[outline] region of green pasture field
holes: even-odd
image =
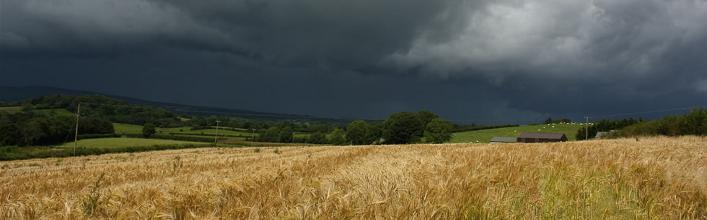
[[[142,125],[138,125],[118,123],[113,123],[114,127],[115,133],[121,135],[141,135],[142,133],[143,126]],[[178,133],[191,131],[191,127],[178,127],[176,128],[156,128],[157,133],[160,134]]]
[[[452,135],[451,143],[489,143],[492,138],[498,136],[505,136],[516,137],[523,132],[540,132],[563,133],[567,136],[568,139],[572,141],[576,139],[575,135],[578,130],[583,127],[583,124],[576,123],[574,124],[567,124],[563,123],[563,124],[528,125],[515,127],[510,127],[479,130],[473,131],[457,132]]]
[[[253,135],[253,133],[251,132],[239,131],[219,129],[211,129],[195,130],[191,130],[190,126],[185,128],[187,129],[182,129],[182,131],[179,131],[179,129],[173,129],[175,128],[167,129],[160,129],[160,131],[167,133],[172,133],[180,135],[200,135],[213,136],[217,134],[223,136],[238,136],[249,137]]]
[[[156,128],[158,134],[163,134],[167,135],[171,134],[178,135],[203,136],[212,136],[216,135],[216,129],[191,130],[191,127],[177,127],[175,128]],[[143,126],[139,125],[126,124],[118,123],[114,123],[115,134],[142,134],[142,130]],[[238,136],[249,137],[253,134],[250,132],[219,129],[218,132],[219,135]]]
[[[213,129],[191,130],[191,127],[179,127],[175,128],[157,128],[157,134],[167,135],[184,136],[188,136],[211,137],[216,135],[217,130]],[[114,123],[115,133],[121,135],[138,135],[142,134],[142,127],[144,126],[138,125],[126,124],[118,123]],[[218,135],[225,137],[238,137],[243,139],[251,137],[254,135],[251,131],[239,130],[234,130],[218,129]],[[294,135],[295,138],[307,138],[311,134],[300,132],[296,132]],[[255,135],[257,136],[257,132]]]
[[[0,112],[12,113],[16,113],[22,111],[23,108],[20,106],[11,106],[7,107],[0,107]]]
[[[86,139],[78,141],[78,147],[95,148],[112,148],[133,147],[137,147],[160,146],[164,145],[177,146],[186,146],[209,145],[213,143],[192,142],[172,140],[158,139],[129,138],[128,138],[98,138],[94,139]],[[63,148],[74,148],[74,142],[68,142],[58,147]]]
[[[65,109],[40,109],[36,110],[34,110],[32,111],[39,114],[52,115],[71,117],[75,117],[75,114]]]
[[[62,116],[75,116],[75,114],[65,109],[36,109],[31,111],[34,113],[47,115],[52,114]],[[7,107],[0,107],[0,112],[11,113],[17,113],[22,111],[24,107],[20,106],[11,106]]]
[[[115,133],[121,135],[133,134],[137,135],[142,134],[142,130],[143,126],[137,125],[127,124],[117,123],[113,123]]]
[[[214,143],[208,143],[158,139],[127,138],[98,138],[94,139],[89,139],[79,140],[77,148],[74,148],[74,142],[67,143],[62,145],[52,147],[46,146],[24,147],[10,146],[0,147],[0,161],[11,160],[16,160],[36,158],[59,157],[64,157],[90,155],[96,155],[110,153],[137,152],[176,149],[208,147],[212,147]],[[219,146],[233,147],[229,145],[221,145]]]

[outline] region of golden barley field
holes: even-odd
[[[546,144],[465,144],[335,147],[237,148],[209,148],[126,154],[0,162],[0,219],[304,219],[611,219],[707,219],[707,139],[703,137],[687,137],[675,138],[657,137],[652,138],[608,140]]]

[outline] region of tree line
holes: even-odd
[[[692,135],[703,136],[707,135],[707,109],[701,108],[696,108],[687,114],[678,116],[668,116],[658,120],[646,121],[627,126],[618,133],[619,136],[627,137],[632,136],[653,136],[658,135],[673,136]]]
[[[278,126],[273,126],[259,133],[258,137],[258,141],[271,142],[282,142],[286,143],[293,142],[320,144],[347,145],[389,144],[428,143],[442,143],[448,141],[451,137],[454,128],[453,124],[428,111],[422,111],[418,112],[401,112],[392,114],[385,121],[375,121],[371,122],[363,120],[356,120],[341,128],[320,127],[309,134],[309,137],[296,137],[296,132],[294,127],[290,124],[282,124]]]
[[[6,113],[0,112],[0,146],[40,146],[60,144],[73,139],[75,130],[75,119],[70,116],[53,113],[39,113],[23,111],[18,113]],[[106,119],[95,117],[85,117],[80,121],[79,128],[79,134],[114,134],[114,129],[112,123]]]
[[[544,121],[544,124],[553,124],[566,123],[570,123],[573,121],[570,119],[564,118],[558,119],[554,119],[551,117],[550,117]]]
[[[586,140],[585,133],[589,133],[588,138],[595,137],[597,133],[602,131],[607,132],[617,130],[610,136],[618,137],[653,136],[661,135],[668,136],[697,135],[702,136],[707,135],[707,109],[697,108],[684,115],[668,116],[661,119],[647,121],[640,119],[633,119],[633,118],[617,120],[603,120],[595,123],[587,128],[582,128],[578,130],[576,136],[577,140]]]
[[[27,111],[38,109],[65,109],[71,112],[76,112],[79,103],[81,104],[82,116],[102,118],[112,122],[142,125],[149,122],[161,127],[173,127],[180,126],[181,122],[175,114],[162,108],[142,105],[134,104],[104,96],[97,95],[77,96],[54,95],[52,96],[45,96],[37,98],[21,103]]]
[[[245,118],[229,116],[216,116],[218,115],[204,116],[182,115],[178,117],[189,119],[182,123],[182,126],[191,126],[193,130],[209,129],[216,126],[216,121],[220,121],[219,125],[227,129],[230,128],[238,128],[248,130],[256,130],[261,131],[273,127],[290,129],[294,131],[305,132],[330,131],[338,127],[342,127],[346,125],[346,121],[325,121],[305,120],[283,119],[271,119],[249,118]]]

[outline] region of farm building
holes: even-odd
[[[601,139],[609,135],[609,132],[597,132],[596,136],[595,134],[595,139]]]
[[[597,132],[596,136],[595,134],[595,139],[602,139],[607,138],[613,135],[618,131],[616,130],[610,130],[612,131],[604,132]]]
[[[517,142],[517,138],[515,137],[493,137],[490,142],[491,143],[515,143]]]
[[[568,140],[565,134],[561,133],[542,133],[526,132],[520,134],[517,140],[518,142],[527,143],[552,142],[564,142]]]

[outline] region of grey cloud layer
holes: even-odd
[[[703,0],[503,0],[499,1],[429,0],[382,1],[378,0],[303,0],[299,1],[271,0],[254,1],[248,0],[0,0],[0,64],[4,64],[6,73],[19,74],[28,63],[39,62],[63,67],[55,71],[82,76],[81,69],[68,64],[75,63],[98,67],[107,63],[122,65],[127,75],[146,74],[145,67],[176,60],[187,66],[181,68],[199,70],[201,66],[216,66],[207,74],[236,77],[281,69],[268,80],[277,80],[283,75],[311,72],[335,75],[326,80],[313,78],[303,83],[315,89],[324,87],[320,83],[335,83],[336,76],[354,73],[364,75],[340,82],[358,85],[388,85],[365,78],[376,76],[430,79],[431,83],[391,85],[391,89],[414,91],[415,86],[428,86],[432,94],[450,80],[465,86],[485,87],[477,92],[490,94],[459,94],[447,103],[437,103],[452,112],[465,97],[494,97],[483,101],[499,107],[492,111],[521,112],[526,115],[570,111],[586,105],[623,103],[644,104],[658,98],[681,96],[674,104],[679,105],[707,98],[707,24],[707,1]],[[375,103],[404,103],[399,106],[410,106],[416,100],[399,95]],[[159,72],[169,68],[152,67],[150,73],[179,77],[197,73],[183,71]],[[574,97],[601,94],[611,96],[608,100],[576,101]],[[120,56],[138,56],[143,59],[115,64]],[[90,61],[101,56],[111,61]],[[558,101],[545,101],[545,97],[556,97]],[[312,99],[322,98],[313,93],[308,96]],[[38,70],[35,75],[51,75]],[[320,106],[332,100],[321,100]],[[547,107],[559,105],[580,107]],[[182,51],[177,56],[171,51]]]
[[[690,0],[662,1],[627,0],[617,1],[613,0],[579,1],[553,0],[539,1],[530,0],[491,4],[466,18],[468,25],[455,39],[443,42],[428,41],[424,35],[416,40],[412,49],[390,56],[392,60],[403,66],[424,66],[432,72],[460,73],[470,68],[494,73],[503,72],[519,73],[528,72],[553,75],[574,74],[581,72],[585,74],[601,74],[608,71],[623,74],[645,75],[660,68],[674,51],[682,51],[685,46],[699,46],[704,43],[707,32],[707,2]]]

